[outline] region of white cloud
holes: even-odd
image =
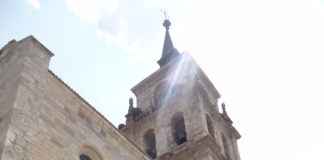
[[[97,35],[108,43],[125,49],[129,53],[142,52],[139,50],[144,50],[148,51],[148,43],[145,39],[150,39],[155,41],[149,41],[149,45],[153,47],[152,45],[161,43],[162,42],[157,43],[157,35],[164,32],[161,23],[162,23],[163,15],[160,10],[167,8],[170,14],[171,14],[177,10],[177,6],[186,6],[191,3],[181,0],[174,2],[170,0],[160,1],[138,0],[137,1],[127,0],[65,0],[68,8],[71,11],[83,21],[97,26]]]
[[[118,0],[65,0],[68,8],[70,10],[77,16],[81,18],[80,19],[86,22],[95,24],[98,23],[98,22],[103,15],[107,14],[111,14],[117,9],[118,5]]]
[[[35,9],[40,9],[40,4],[39,0],[27,0],[28,3]]]

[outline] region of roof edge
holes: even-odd
[[[55,54],[46,47],[37,39],[32,35],[30,35],[24,38],[19,41],[21,43],[27,41],[33,41],[37,43],[40,47],[41,48],[44,50],[45,50],[49,57],[53,57],[54,55]]]
[[[147,156],[139,147],[128,138],[121,133],[119,131],[111,122],[92,105],[80,95],[73,89],[68,85],[52,71],[49,69],[48,68],[48,72],[56,79],[60,82],[70,91],[79,98],[83,102],[87,105],[88,105],[90,109],[96,113],[107,123],[111,126],[115,133],[121,136],[123,139],[131,144],[132,144],[133,147],[136,147],[134,148],[145,156]]]

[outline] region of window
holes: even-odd
[[[187,137],[185,123],[184,118],[182,113],[178,113],[174,115],[171,122],[172,128],[172,132],[175,143],[179,145],[187,141]]]
[[[91,160],[91,159],[88,155],[82,154],[80,156],[80,160]]]
[[[101,156],[97,151],[96,149],[87,145],[83,145],[82,147],[81,145],[79,159],[82,160],[102,160]]]
[[[215,138],[215,133],[214,126],[210,117],[207,113],[206,116],[207,128],[210,135]]]
[[[151,129],[147,131],[144,136],[145,152],[152,158],[156,158],[157,154],[156,147],[156,141],[154,131],[155,130]]]

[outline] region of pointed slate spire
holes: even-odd
[[[163,25],[166,29],[165,38],[162,53],[162,55],[158,63],[160,66],[161,67],[166,64],[170,61],[175,57],[179,55],[179,53],[173,45],[170,35],[169,30],[171,23],[168,19],[165,19]]]

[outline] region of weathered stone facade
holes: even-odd
[[[220,95],[216,89],[191,56],[185,53],[180,54],[173,45],[169,32],[169,29],[171,24],[169,20],[165,20],[163,24],[166,29],[165,38],[163,47],[162,56],[158,62],[161,68],[131,89],[137,98],[137,109],[130,103],[129,113],[126,116],[126,124],[119,127],[122,133],[128,137],[151,157],[163,160],[240,160],[237,143],[240,135],[232,125],[232,122],[226,112],[224,103],[222,104],[223,112],[219,112],[218,102]]]
[[[88,103],[47,68],[53,54],[37,40],[31,36],[19,41],[14,40],[10,42],[0,50],[0,160],[146,160],[150,159],[169,160],[240,160],[237,143],[240,136],[232,124],[231,120],[227,114],[224,105],[222,105],[223,111],[219,111],[219,102],[220,95],[211,82],[191,57],[187,54],[181,54],[174,48],[168,31],[171,24],[167,19],[164,24],[167,30],[161,59],[158,62],[161,68],[131,89],[136,96],[136,108],[131,98],[126,122],[117,129]]]
[[[118,130],[89,104],[50,71],[48,70],[48,66],[50,59],[53,54],[32,37],[28,37],[18,42],[13,41],[4,47],[0,54],[0,105],[1,111],[0,120],[0,150],[1,160],[78,160],[81,154],[86,154],[94,160],[107,160],[111,159],[120,160],[143,160],[148,158],[134,145],[118,132]]]
[[[191,57],[184,53],[179,58],[172,61],[167,65],[164,66],[134,87],[132,90],[135,94],[137,98],[137,105],[140,111],[136,116],[128,112],[126,125],[120,129],[120,130],[144,151],[146,150],[145,137],[146,132],[152,130],[155,135],[157,156],[159,159],[178,160],[202,159],[219,160],[226,160],[224,159],[236,160],[240,159],[237,147],[236,140],[241,137],[238,132],[233,128],[232,123],[226,113],[220,113],[218,107],[219,94],[212,84]],[[173,135],[172,124],[172,118],[179,113],[183,115],[185,126],[186,142],[178,145]],[[226,144],[228,147],[227,152],[224,147]],[[225,145],[222,137],[226,139]],[[161,103],[156,101],[162,101]]]

